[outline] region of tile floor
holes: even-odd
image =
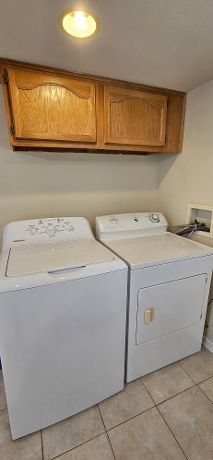
[[[0,375],[0,460],[7,460],[146,460],[213,460],[213,355],[203,348],[202,351],[177,363],[173,364],[133,382],[127,385],[123,391],[96,406],[57,424],[16,441],[11,440],[2,375]]]

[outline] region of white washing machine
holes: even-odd
[[[0,348],[12,436],[14,439],[43,428],[79,412],[121,390],[124,384],[125,334],[126,314],[127,268],[125,263],[95,240],[87,220],[80,217],[42,219],[11,223],[5,227],[3,237],[3,247],[0,263]]]
[[[211,275],[213,266],[213,251],[205,246],[185,238],[167,232],[167,223],[165,217],[159,213],[133,213],[109,216],[97,217],[96,224],[97,238],[124,260],[129,265],[129,287],[126,379],[128,382],[199,351],[201,347]]]

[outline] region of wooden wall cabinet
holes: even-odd
[[[49,68],[44,69],[38,66],[18,63],[12,65],[10,61],[0,60],[0,68],[4,90],[11,144],[14,150],[84,150],[97,152],[116,151],[130,153],[147,153],[180,152],[182,146],[185,94],[179,92],[112,80],[100,77],[84,76]]]
[[[104,90],[104,144],[113,144],[139,146],[161,146],[165,144],[167,109],[167,96],[164,95],[154,94],[148,92],[135,90],[130,88],[109,86],[105,85]]]
[[[84,81],[79,78],[65,77],[55,74],[51,74],[42,71],[8,68],[7,72],[8,90],[12,112],[14,135],[16,139],[42,140],[76,142],[87,142],[95,143],[97,138],[96,113],[96,83],[93,81]]]

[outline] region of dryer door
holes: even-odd
[[[188,327],[193,325],[199,323],[202,317],[204,294],[205,294],[207,274],[201,274],[195,276],[164,283],[144,288],[138,291],[137,323],[136,324],[136,344],[138,345]]]

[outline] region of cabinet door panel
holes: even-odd
[[[61,141],[86,142],[96,142],[96,82],[86,81],[77,78],[65,77],[45,72],[16,69],[8,69],[9,86],[15,133],[16,139],[54,140]]]
[[[113,144],[153,146],[160,146],[165,144],[166,117],[167,111],[167,96],[120,87],[104,86],[104,118],[105,122],[104,141],[106,143]]]

